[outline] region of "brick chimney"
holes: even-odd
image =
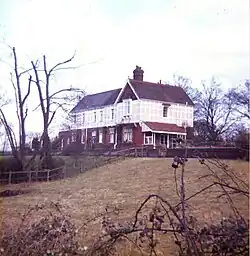
[[[136,68],[133,72],[134,77],[133,75],[134,80],[136,80],[143,81],[143,77],[144,71],[140,68],[142,67],[136,66]]]

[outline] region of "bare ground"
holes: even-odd
[[[125,220],[133,218],[135,212],[139,205],[149,194],[156,193],[167,199],[174,204],[177,200],[175,189],[174,174],[172,166],[171,168],[172,159],[161,159],[139,158],[135,159],[128,159],[93,169],[83,173],[76,177],[70,178],[63,180],[46,183],[40,183],[5,186],[0,190],[21,188],[32,192],[22,195],[5,198],[1,198],[2,231],[11,225],[15,227],[20,220],[20,216],[27,211],[28,207],[43,203],[58,202],[64,207],[64,211],[70,214],[77,225],[79,225],[87,219],[104,212],[106,207],[117,207],[120,209],[119,218]],[[218,199],[216,197],[217,190],[213,188],[198,196],[190,200],[190,208],[193,215],[198,218],[201,224],[207,222],[211,223],[232,213],[226,200],[222,198]],[[210,183],[209,178],[200,180],[199,177],[208,173],[207,168],[194,159],[190,159],[187,163],[185,171],[185,177],[187,197]],[[235,175],[248,183],[249,177],[248,163],[241,161],[225,161],[234,171]],[[83,244],[89,244],[100,232],[101,224],[101,220],[97,219],[88,229],[88,233]],[[249,204],[247,199],[237,196],[234,199],[236,205],[244,216],[248,216],[249,212]],[[173,253],[174,247],[167,244],[169,254]],[[123,255],[129,255],[128,252]]]

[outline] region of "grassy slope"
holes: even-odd
[[[169,159],[129,159],[97,168],[83,173],[76,177],[48,183],[38,183],[30,185],[26,185],[25,189],[31,190],[33,192],[23,195],[2,199],[2,207],[4,223],[17,222],[21,214],[24,213],[29,205],[34,205],[38,203],[48,203],[52,201],[57,201],[64,205],[65,211],[69,213],[76,222],[78,224],[87,217],[103,212],[106,206],[116,206],[120,208],[120,218],[125,219],[131,218],[141,201],[150,193],[158,193],[169,200],[174,203],[178,198],[175,192],[174,173],[171,165],[172,161]],[[212,220],[221,216],[229,215],[228,206],[225,200],[221,199],[214,199],[216,191],[213,189],[191,200],[191,212],[203,222]],[[186,182],[187,196],[200,189],[210,182],[203,180],[199,180],[198,177],[207,173],[206,168],[199,164],[197,160],[191,160],[187,163],[186,172]],[[230,166],[235,169],[236,175],[248,182],[248,163],[237,161],[227,161]],[[241,198],[236,198],[236,204],[244,214],[248,215],[248,201]],[[87,235],[91,238],[100,231],[100,222],[97,222],[91,226],[91,232]],[[20,186],[22,185],[12,185],[11,188]],[[1,189],[9,188],[7,186]]]

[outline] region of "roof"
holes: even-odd
[[[176,124],[161,123],[155,122],[144,122],[145,125],[149,127],[152,131],[171,132],[184,133],[186,133],[184,127],[177,126]]]
[[[184,104],[188,103],[188,105],[194,105],[194,104],[187,94],[184,90],[184,89],[178,86],[174,86],[156,83],[152,83],[148,82],[129,79],[130,84],[132,85],[137,94],[139,98],[143,99],[147,99],[160,101],[167,102],[172,102],[177,103]]]
[[[177,86],[166,85],[157,83],[152,83],[148,82],[129,79],[131,85],[140,99],[145,99],[161,101],[166,102],[170,102],[183,104],[194,105],[192,101],[186,93],[181,87]],[[123,88],[112,90],[90,95],[85,96],[70,112],[76,112],[80,111],[84,109],[89,109],[101,107],[114,104],[118,96],[122,89]]]
[[[100,107],[114,104],[115,101],[119,94],[121,90],[121,88],[113,90],[112,90],[99,93],[95,94],[89,95],[84,96],[79,102],[71,111],[72,112],[77,112],[83,109],[87,109],[96,108]]]

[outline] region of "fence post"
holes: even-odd
[[[66,163],[63,168],[63,172],[62,170],[63,176],[62,174],[63,178],[62,176],[63,180],[65,178],[66,168]]]
[[[8,183],[11,184],[11,171],[10,169],[9,174]]]
[[[49,181],[49,178],[50,170],[47,170],[47,181]]]
[[[31,181],[31,170],[29,173],[29,184]]]

